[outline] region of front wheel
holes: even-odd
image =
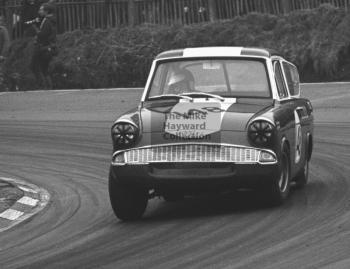
[[[139,188],[135,188],[118,184],[113,179],[109,179],[109,193],[111,205],[116,216],[120,219],[126,221],[130,221],[140,219],[144,213],[146,209],[148,201],[148,194],[147,190]]]
[[[283,203],[288,197],[290,188],[290,160],[288,148],[284,146],[282,151],[279,172],[278,176],[272,181],[270,186],[268,188],[269,201],[274,205],[279,205]]]
[[[166,202],[175,202],[180,201],[184,199],[184,194],[180,192],[174,192],[168,191],[162,194],[163,197]]]

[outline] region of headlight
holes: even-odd
[[[263,152],[260,152],[259,158],[259,162],[263,164],[271,163],[275,163],[277,161],[275,155],[273,153],[265,151],[261,151]]]
[[[261,146],[265,146],[270,145],[274,137],[274,134],[275,128],[273,124],[265,120],[256,120],[251,123],[248,128],[248,135],[249,139],[254,145]]]
[[[130,123],[126,122],[117,122],[112,128],[112,139],[115,146],[118,147],[122,148],[123,147],[127,147],[132,145],[135,143],[138,136],[138,128],[134,125]]]
[[[125,162],[124,153],[119,153],[115,155],[114,155],[112,159],[112,164],[115,165],[121,165],[125,164]]]

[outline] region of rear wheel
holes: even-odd
[[[145,211],[148,201],[148,193],[146,189],[136,188],[131,187],[118,184],[113,179],[109,179],[109,193],[111,205],[116,216],[120,219],[126,221],[130,221],[140,219]]]
[[[287,147],[283,145],[283,149],[282,151],[279,171],[279,175],[274,179],[268,189],[269,201],[274,205],[279,205],[283,203],[288,197],[290,188],[290,162],[289,151]]]
[[[305,157],[305,163],[303,168],[296,177],[295,180],[295,187],[299,189],[303,189],[308,182],[309,172],[309,160],[306,155]]]

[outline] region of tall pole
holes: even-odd
[[[104,28],[107,28],[108,20],[108,16],[109,4],[109,0],[105,0],[104,2],[103,11],[103,18]]]

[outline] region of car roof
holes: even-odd
[[[283,57],[281,54],[274,50],[269,49],[265,48],[243,47],[198,47],[196,48],[190,48],[171,50],[163,52],[156,56],[156,60],[171,58],[181,58],[204,57],[240,57],[238,56],[245,57],[243,56],[260,57],[269,58],[273,56],[278,56]]]

